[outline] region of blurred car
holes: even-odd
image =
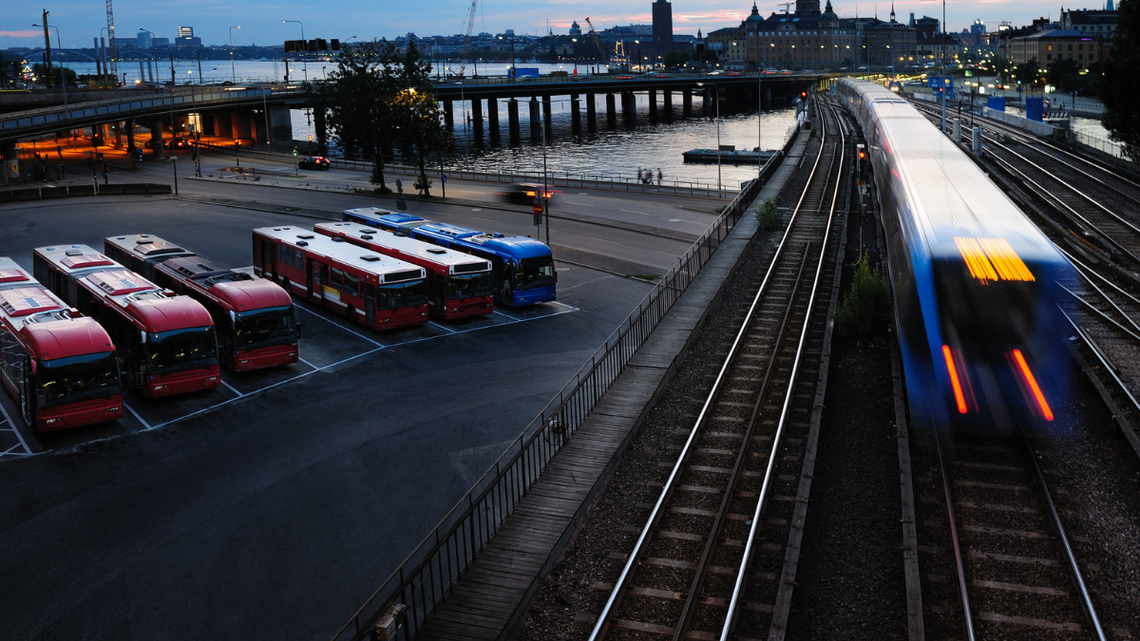
[[[511,185],[505,192],[499,192],[499,195],[508,202],[520,204],[532,205],[536,194],[542,194],[548,199],[552,197],[556,192],[548,188],[544,194],[542,185],[522,183]]]
[[[298,167],[301,169],[322,170],[326,170],[330,168],[331,164],[328,158],[324,157],[317,157],[309,156],[298,161]]]

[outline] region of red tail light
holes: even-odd
[[[1015,349],[1012,353],[1013,360],[1021,377],[1022,381],[1032,396],[1043,417],[1048,421],[1052,421],[1054,416],[1021,351]]]
[[[960,414],[966,414],[968,409],[962,383],[959,377],[958,369],[951,350],[948,345],[943,345],[942,349],[948,372],[951,382],[957,407]]]

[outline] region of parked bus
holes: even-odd
[[[0,380],[17,402],[28,425],[39,431],[49,432],[120,419],[124,414],[118,365],[111,337],[95,320],[83,316],[38,282],[10,258],[0,256]]]
[[[136,235],[109,237],[104,240],[104,251],[108,257],[149,280],[155,281],[155,265],[172,258],[193,256],[194,253],[155,236],[144,234],[134,234]]]
[[[283,226],[253,229],[253,255],[255,274],[278,283],[288,291],[345,316],[352,322],[380,330],[425,323],[429,320],[425,281],[427,272],[421,267],[296,227]]]
[[[445,319],[456,319],[471,316],[490,314],[493,310],[490,261],[409,238],[397,236],[355,223],[340,222],[336,223],[321,223],[314,226],[314,231],[335,238],[339,238],[358,246],[423,267],[426,271],[429,308],[433,315]]]
[[[141,269],[149,269],[156,284],[193,298],[205,306],[214,320],[222,364],[233,371],[249,371],[298,362],[299,333],[291,297],[288,292],[270,281],[228,269],[152,235],[133,234],[105,238],[105,250],[109,257],[126,256]],[[160,261],[149,262],[156,256]]]
[[[82,313],[97,320],[112,338],[125,380],[147,397],[155,398],[216,388],[221,384],[214,325],[210,316],[203,306],[191,298],[161,288],[86,245],[43,246],[34,250],[34,273],[37,279]]]
[[[427,221],[417,216],[394,213],[377,208],[357,208],[342,211],[343,220],[374,227],[487,259],[492,262],[492,280],[494,291],[494,302],[518,307],[556,300],[556,286],[557,278],[551,252],[548,246],[532,238],[520,236],[506,237],[497,233],[488,233]]]

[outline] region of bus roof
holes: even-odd
[[[342,213],[346,215],[352,215],[370,218],[381,219],[396,224],[406,223],[420,221],[425,221],[422,217],[410,214],[395,212],[377,207],[362,207],[360,208],[345,209]]]
[[[455,226],[438,223],[427,223],[417,228],[417,233],[425,233],[429,235],[461,242],[472,246],[484,248],[491,251],[518,259],[552,256],[548,246],[532,238],[521,236],[508,237],[495,233],[487,233]]]
[[[44,286],[33,279],[29,273],[8,257],[0,257],[0,314],[11,329],[20,333],[24,342],[38,360],[44,360],[111,351],[114,345],[105,330],[94,320],[86,317],[74,315],[65,303]]]
[[[426,278],[426,270],[416,265],[361,248],[346,242],[337,242],[326,236],[297,227],[262,227],[252,231],[257,234],[299,247],[306,251],[341,263],[369,275],[376,276],[380,283],[395,282]]]
[[[37,248],[33,251],[46,260],[71,274],[89,271],[104,271],[110,269],[122,269],[119,264],[88,246],[81,244],[49,246]]]
[[[189,297],[173,295],[135,273],[120,266],[114,270],[95,273],[82,276],[77,280],[83,286],[117,305],[149,332],[160,332],[213,325],[212,318],[201,304]]]
[[[137,254],[145,260],[153,262],[163,260],[170,257],[192,255],[193,253],[166,240],[150,234],[132,234],[108,237],[104,239],[105,243],[114,245],[123,251]]]
[[[419,264],[428,263],[438,266],[450,274],[489,272],[492,267],[490,261],[411,238],[397,235],[353,222],[316,223],[314,229],[320,231],[324,230],[332,234],[342,234],[365,243],[397,251]]]
[[[157,269],[192,284],[215,298],[225,306],[234,311],[243,312],[274,307],[292,306],[292,299],[286,291],[270,281],[228,269],[200,256],[193,255],[169,259],[157,265]]]

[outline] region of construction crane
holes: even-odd
[[[476,14],[477,0],[472,0],[469,11],[463,55],[463,59],[461,65],[459,73],[459,77],[464,77],[466,64],[470,54],[470,47],[474,21]]]
[[[110,74],[112,77],[112,88],[118,80],[116,45],[115,30],[113,20],[112,0],[106,0],[107,25],[108,33],[108,49],[107,54],[110,67]]]
[[[603,63],[607,62],[608,58],[606,51],[602,46],[599,38],[593,25],[588,16],[584,19],[589,28],[589,35],[592,39],[598,52],[599,59],[599,63]]]

